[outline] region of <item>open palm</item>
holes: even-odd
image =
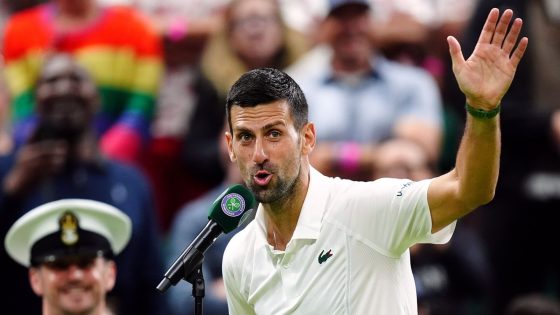
[[[461,91],[465,94],[467,101],[471,106],[485,110],[490,110],[498,106],[502,98],[508,89],[513,79],[517,67],[527,47],[528,39],[524,37],[517,43],[522,24],[521,19],[517,18],[513,23],[508,33],[508,27],[514,13],[508,9],[500,17],[498,9],[491,9],[475,48],[471,56],[466,61],[462,54],[460,45],[454,37],[447,37],[453,64],[453,71]]]

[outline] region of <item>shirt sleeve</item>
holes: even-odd
[[[455,222],[451,224],[437,233],[431,234],[432,223],[430,211],[427,199],[427,192],[431,179],[417,182],[399,179],[381,179],[373,182],[351,184],[342,190],[347,197],[341,199],[346,209],[345,215],[354,235],[381,253],[390,257],[399,257],[411,246],[416,243],[446,243],[451,237],[455,226]]]

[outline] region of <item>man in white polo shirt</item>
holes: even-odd
[[[458,41],[452,37],[448,37],[454,72],[459,86],[466,97],[467,123],[454,170],[437,178],[418,182],[394,179],[382,179],[371,182],[356,182],[323,176],[310,166],[309,157],[315,144],[315,127],[307,118],[307,103],[298,85],[286,73],[273,69],[257,69],[244,74],[231,88],[227,101],[227,111],[230,128],[226,135],[231,160],[237,163],[246,184],[261,204],[254,221],[232,239],[224,253],[223,272],[230,314],[417,314],[416,296],[408,248],[417,242],[441,243],[450,240],[456,220],[483,204],[492,200],[497,182],[500,150],[499,112],[501,99],[510,85],[528,42],[526,37],[518,41],[522,20],[512,21],[513,12],[507,9],[501,16],[496,8],[488,16],[475,51],[466,61],[462,55]]]

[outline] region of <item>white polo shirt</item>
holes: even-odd
[[[267,242],[264,210],[259,207],[255,220],[242,231],[235,235],[226,248],[223,261],[223,272],[230,314],[274,314],[361,314],[417,314],[416,291],[410,263],[409,247],[416,243],[445,243],[450,239],[455,227],[455,222],[437,233],[431,234],[431,218],[427,201],[427,191],[430,180],[418,182],[396,179],[382,179],[371,182],[358,182],[326,177],[312,168],[309,188],[294,233],[284,252],[275,250]]]

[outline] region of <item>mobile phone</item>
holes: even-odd
[[[39,122],[32,134],[29,141],[31,143],[39,142],[47,140],[63,139],[62,135],[53,128],[42,122]]]

